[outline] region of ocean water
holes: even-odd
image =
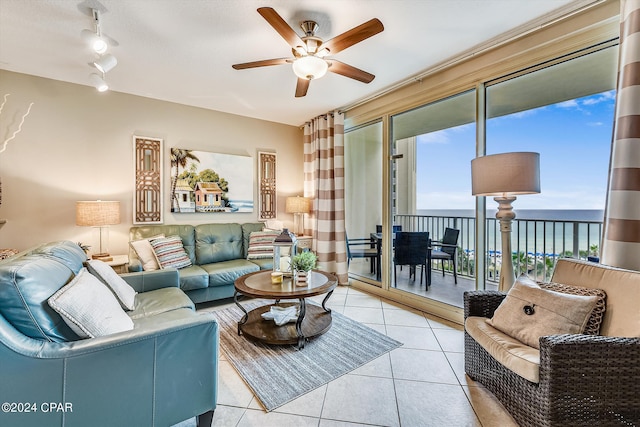
[[[238,212],[253,212],[254,206],[254,204],[252,200],[229,200],[229,203],[234,207],[238,208]]]

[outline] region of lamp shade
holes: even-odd
[[[99,227],[111,225],[115,225],[120,223],[120,201],[99,201],[80,201],[76,202],[76,225],[83,226],[92,226]]]
[[[285,209],[286,213],[298,213],[302,214],[310,212],[310,199],[303,197],[287,197],[286,200]]]
[[[326,61],[318,56],[309,55],[296,59],[293,63],[292,67],[294,72],[299,78],[311,80],[320,78],[325,75],[328,69],[328,65]]]
[[[498,196],[540,193],[540,154],[533,152],[513,152],[485,156],[476,158],[471,161],[472,179],[472,194],[476,196]]]

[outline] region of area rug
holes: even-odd
[[[328,332],[306,343],[302,351],[291,345],[276,346],[253,342],[237,334],[237,322],[242,316],[241,309],[233,307],[213,312],[217,317],[220,327],[220,346],[225,355],[251,389],[267,411],[271,411],[286,403],[327,383],[361,366],[402,345],[403,344],[339,313],[332,311],[332,325]],[[254,303],[245,306],[249,311],[260,304]]]

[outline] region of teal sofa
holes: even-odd
[[[185,250],[191,261],[192,266],[178,270],[180,287],[195,303],[204,302],[228,298],[234,296],[234,281],[239,277],[245,274],[261,270],[272,268],[272,259],[263,259],[247,260],[247,253],[251,231],[263,231],[264,223],[215,223],[196,225],[161,225],[135,226],[130,229],[130,241],[140,240],[163,234],[167,236],[176,235],[180,236]],[[134,272],[142,271],[142,265],[135,251],[131,248],[129,256],[130,260],[129,271]]]
[[[197,416],[198,425],[210,425],[217,398],[219,331],[213,313],[195,313],[193,302],[178,288],[177,271],[160,271],[122,276],[136,291],[134,310],[126,313],[133,319],[134,329],[94,338],[81,339],[66,325],[58,313],[49,307],[47,299],[80,273],[86,254],[73,242],[64,241],[41,245],[0,262],[0,399],[3,403],[0,419],[0,426],[62,426],[66,427],[105,426],[169,426]]]

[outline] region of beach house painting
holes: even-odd
[[[237,212],[253,212],[253,181],[253,157],[217,153],[177,148],[171,148],[170,156],[171,162],[171,178],[170,197],[171,212],[178,213],[188,213],[201,212],[214,213]]]

